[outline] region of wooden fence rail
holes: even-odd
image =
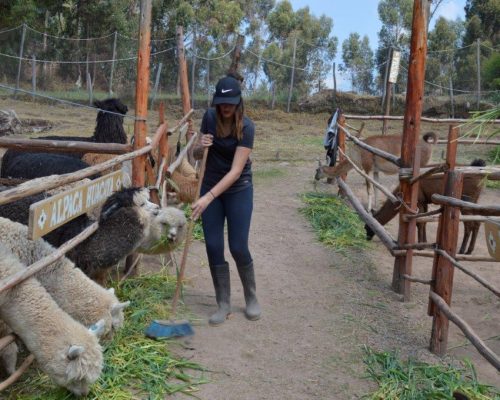
[[[442,195],[436,194],[432,194],[432,203],[440,205],[446,205],[460,208],[462,210],[471,211],[478,215],[489,216],[500,216],[500,206],[490,205],[481,205]]]
[[[451,119],[449,118],[445,119],[422,117],[419,119],[424,122],[439,123],[453,124],[462,123],[489,123],[498,124],[500,123],[500,119],[490,120],[483,120],[461,119]],[[345,118],[349,120],[381,120],[379,121],[388,120],[392,120],[403,121],[405,116],[394,116],[378,115],[374,116],[362,115],[355,115],[345,114]]]
[[[60,152],[81,152],[113,154],[124,154],[132,151],[132,146],[127,144],[109,143],[100,143],[76,141],[68,141],[16,138],[12,138],[0,137],[0,147],[7,148],[11,148],[20,151]]]

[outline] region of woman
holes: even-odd
[[[250,154],[253,146],[254,136],[254,124],[245,114],[239,81],[230,76],[223,78],[217,83],[212,105],[216,107],[206,111],[201,124],[201,138],[194,151],[194,155],[197,159],[202,157],[204,147],[209,147],[205,173],[199,200],[192,205],[194,220],[201,215],[208,259],[216,295],[218,310],[208,319],[211,325],[221,325],[230,313],[230,282],[229,265],[224,256],[224,224],[227,219],[229,249],[235,261],[243,287],[246,304],[245,314],[248,319],[255,320],[260,318],[261,310],[256,297],[256,289],[252,257],[248,248],[248,240],[251,216],[253,207],[253,189]]]

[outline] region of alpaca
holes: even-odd
[[[74,172],[89,167],[89,164],[77,158],[71,157],[66,155],[50,153],[27,153],[11,158],[9,162],[2,166],[0,175],[2,178],[31,179],[52,175],[59,175]],[[100,176],[100,174],[96,174],[92,178]]]
[[[12,288],[0,294],[0,317],[23,342],[27,349],[34,355],[38,365],[55,383],[66,388],[77,396],[88,394],[90,385],[94,383],[100,375],[103,367],[103,355],[94,330],[86,328],[74,320],[61,309],[37,280],[31,277]],[[8,249],[0,245],[0,279],[4,279],[26,268]]]
[[[119,99],[112,98],[101,101],[95,101],[94,105],[101,110],[110,111],[117,114],[112,114],[101,111],[97,112],[96,125],[93,136],[78,137],[74,136],[50,136],[40,137],[37,139],[56,140],[82,141],[100,143],[114,143],[127,144],[127,136],[123,126],[123,116],[127,113],[128,109]],[[11,164],[17,157],[38,152],[21,151],[13,149],[8,149],[3,156],[1,165],[2,177],[9,176],[3,174],[3,170],[9,170]],[[59,151],[57,154],[64,155],[68,157],[81,159],[85,153]],[[49,162],[45,157],[41,160]]]
[[[159,206],[149,201],[149,190],[145,188],[128,188],[114,193],[107,199],[102,207],[99,217],[99,228],[87,239],[68,252],[66,256],[88,276],[99,283],[104,284],[108,269],[133,252],[149,237],[152,219],[160,212]],[[56,248],[81,232],[93,222],[85,213],[46,235],[44,239]],[[27,225],[29,217],[29,205],[43,198],[43,193],[22,199],[18,201],[0,206],[0,216]]]
[[[151,224],[150,235],[141,245],[137,252],[147,254],[159,254],[173,251],[184,240],[186,232],[186,218],[183,211],[174,207],[165,207],[160,210],[158,215],[154,218]]]
[[[110,338],[115,331],[122,327],[124,319],[123,310],[130,302],[120,303],[112,289],[107,290],[91,280],[66,257],[63,257],[38,272],[35,276],[61,308],[73,318],[84,325],[89,326],[100,319],[104,321],[103,338]],[[10,250],[24,264],[29,265],[54,252],[54,248],[43,239],[31,240],[27,239],[28,229],[25,225],[0,217],[0,243]]]
[[[380,157],[358,146],[354,146],[352,157],[351,157],[355,164],[359,166],[368,174],[373,171],[374,179],[379,183],[379,172],[389,175],[399,173],[399,167]],[[402,136],[400,135],[378,135],[367,138],[363,141],[367,144],[400,157]],[[338,164],[332,167],[319,165],[316,170],[315,179],[319,180],[325,177],[332,179],[348,173],[352,169],[352,165],[345,159]],[[431,131],[422,136],[421,156],[420,165],[422,167],[428,164],[431,158],[434,146],[437,142],[437,135]],[[368,199],[367,211],[372,211],[372,197],[371,193],[373,189],[370,181],[366,180],[366,184]],[[377,192],[375,191],[374,207],[376,207],[377,203]]]
[[[419,212],[426,212],[429,204],[432,204],[432,194],[443,194],[443,175],[432,175],[422,179],[419,183],[418,192],[418,206]],[[484,177],[465,175],[463,184],[462,199],[476,204],[485,185]],[[464,235],[459,254],[471,254],[474,249],[480,223],[473,221],[464,221]],[[398,205],[394,205],[390,200],[386,200],[380,209],[374,214],[374,218],[383,225],[387,223],[391,220],[399,213],[399,209]],[[425,227],[425,223],[417,223],[418,231],[418,242],[427,242]],[[364,225],[367,235],[367,240],[371,240],[375,234],[368,225]],[[484,160],[476,159],[471,164],[471,166],[485,166]],[[399,185],[392,193],[397,194],[400,190]],[[473,214],[473,212],[462,211],[463,215]],[[470,238],[470,243],[466,252],[466,247]]]

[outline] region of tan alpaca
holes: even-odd
[[[359,166],[368,174],[372,172],[375,180],[379,183],[379,171],[387,175],[393,175],[398,173],[399,167],[380,157],[360,147],[355,145],[352,150],[350,157],[355,164]],[[366,138],[364,142],[369,145],[385,151],[396,156],[400,156],[402,135],[378,135]],[[335,178],[348,173],[352,169],[352,165],[345,159],[338,164],[332,167],[319,165],[316,170],[315,179],[318,180],[324,178]],[[428,164],[431,158],[434,145],[437,141],[437,135],[431,131],[423,135],[422,140],[421,160],[420,165],[422,167]],[[368,197],[368,210],[372,210],[372,185],[370,181],[366,180],[366,184]],[[374,208],[377,202],[377,194],[375,190]]]

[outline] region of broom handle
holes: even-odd
[[[175,291],[172,302],[172,315],[175,316],[179,298],[180,296],[182,282],[184,278],[184,275],[189,247],[191,243],[191,239],[195,221],[191,218],[188,223],[185,245],[184,246],[179,274],[177,279]],[[205,147],[203,152],[203,156],[201,164],[196,194],[194,202],[195,202],[199,199],[203,177],[204,177],[206,163],[209,147]]]

